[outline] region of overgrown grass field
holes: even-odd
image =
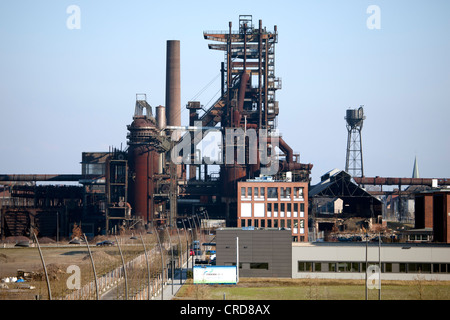
[[[365,300],[365,288],[363,280],[337,280],[315,279],[274,279],[252,278],[241,278],[237,285],[195,285],[189,282],[181,288],[177,295],[177,299],[208,300],[221,300],[225,299],[232,300]],[[450,281],[426,281],[419,278],[414,281],[382,281],[381,294],[381,300],[450,300]],[[368,300],[379,300],[379,290],[368,290]]]

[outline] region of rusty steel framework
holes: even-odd
[[[184,129],[180,125],[180,43],[176,40],[168,40],[167,44],[166,65],[166,107],[159,106],[156,110],[156,122],[152,115],[143,116],[135,114],[133,124],[129,126],[128,152],[132,181],[130,181],[130,199],[133,212],[141,217],[147,223],[156,220],[155,212],[159,211],[160,222],[174,225],[174,219],[179,215],[177,202],[193,203],[199,201],[204,204],[215,202],[225,204],[225,217],[230,218],[230,203],[236,203],[238,181],[259,176],[262,171],[259,156],[255,164],[249,162],[250,145],[248,141],[241,142],[247,151],[244,163],[238,162],[236,153],[233,163],[220,163],[220,180],[212,180],[208,174],[208,164],[201,162],[191,161],[188,169],[186,164],[174,165],[171,157],[182,155],[169,153],[167,148],[157,149],[165,143],[170,145],[170,150],[189,135],[192,142],[190,159],[194,161],[196,154],[196,133],[192,136],[188,133],[181,137],[172,135],[173,130]],[[281,79],[275,76],[275,46],[278,37],[277,26],[272,32],[263,27],[261,19],[257,28],[253,25],[252,16],[242,14],[239,18],[239,29],[234,32],[230,21],[228,31],[211,32],[205,31],[203,37],[216,43],[209,44],[209,49],[223,51],[225,55],[225,61],[221,63],[221,96],[205,111],[199,101],[189,101],[186,106],[189,111],[189,128],[200,127],[202,131],[212,127],[223,132],[229,128],[246,130],[251,129],[268,131],[267,136],[258,139],[269,146],[274,143],[272,139],[277,138],[277,144],[283,153],[283,157],[279,161],[279,172],[292,172],[293,181],[308,181],[312,164],[300,164],[298,155],[292,149],[276,132],[276,119],[280,109],[274,93],[281,88]],[[203,166],[205,180],[196,179],[196,173]],[[185,178],[189,169],[189,181]],[[170,211],[165,208],[168,202]],[[256,151],[256,145],[251,146]]]
[[[121,226],[134,227],[140,223],[145,226],[157,227],[162,224],[173,228],[182,218],[193,218],[195,211],[200,213],[211,208],[211,216],[225,218],[228,226],[237,226],[237,182],[260,177],[267,164],[262,163],[259,152],[255,163],[250,160],[251,155],[262,143],[278,165],[278,171],[272,176],[276,179],[290,177],[292,182],[310,182],[311,164],[301,164],[299,156],[277,132],[277,118],[280,109],[275,93],[281,89],[282,80],[275,73],[275,47],[278,42],[278,30],[276,25],[272,32],[264,28],[260,19],[256,28],[251,15],[239,15],[238,30],[233,30],[231,21],[226,31],[203,31],[203,37],[210,42],[207,48],[225,53],[220,67],[221,85],[221,95],[209,108],[204,109],[200,101],[188,101],[186,106],[189,111],[189,127],[181,127],[180,40],[168,40],[166,48],[166,89],[165,106],[157,106],[153,111],[145,94],[137,94],[132,123],[128,125],[127,150],[115,149],[105,152],[84,152],[82,156],[82,174],[0,174],[0,235],[30,235],[31,228],[39,227],[42,235],[59,235],[63,226],[63,233],[69,234],[71,224],[83,221],[83,232],[89,227],[93,235],[99,234],[100,226],[108,235]],[[400,194],[402,185],[450,185],[449,179],[365,178],[363,170],[361,132],[364,116],[362,108],[347,111],[348,145],[345,171],[351,175],[356,183],[362,185],[398,185]],[[209,129],[215,129],[223,133],[228,129],[256,132],[256,143],[246,135],[244,139],[236,139],[234,147],[244,147],[244,161],[239,161],[238,150],[233,150],[232,161],[222,161],[218,163],[220,170],[218,178],[211,174],[210,164],[205,161],[193,161],[197,156],[198,135]],[[349,182],[350,175],[345,174],[345,179],[325,186],[319,195],[335,195],[350,185],[354,193],[344,195],[349,203],[363,197],[371,199],[374,193],[370,191],[370,198],[357,187]],[[181,156],[192,159],[190,163],[175,164],[175,158],[180,156],[171,152],[185,137],[175,131],[183,128],[188,131],[191,141],[190,154]],[[36,186],[37,182],[79,182],[83,187],[58,187]],[[222,135],[222,157],[227,141],[226,135]],[[275,153],[276,145],[282,153]]]
[[[374,195],[394,195],[399,198],[398,204],[399,220],[407,218],[407,212],[405,212],[405,208],[401,200],[402,198],[407,199],[415,194],[417,195],[422,192],[427,191],[436,190],[440,187],[444,188],[450,186],[450,179],[444,178],[413,178],[385,177],[375,176],[377,177],[353,177],[354,181],[359,185],[366,186],[370,185],[375,186],[381,186],[381,191],[369,191],[370,194]],[[382,190],[383,186],[396,186],[399,188],[392,191],[384,191]],[[406,190],[402,190],[403,186],[407,186]]]
[[[169,180],[168,173],[163,172],[161,168],[161,156],[170,149],[171,145],[165,135],[161,135],[162,130],[160,122],[166,122],[159,117],[158,120],[153,116],[152,107],[146,102],[146,95],[142,98],[137,96],[136,101],[135,113],[133,117],[133,122],[127,126],[129,132],[127,136],[129,148],[128,149],[129,175],[126,176],[129,181],[129,188],[130,208],[135,216],[139,218],[142,224],[152,223],[159,218],[156,213],[162,211],[158,207],[165,202],[158,196],[159,180]]]
[[[275,119],[278,114],[278,103],[275,98],[276,90],[281,89],[281,79],[275,76],[275,46],[278,37],[277,26],[272,33],[261,26],[263,21],[259,20],[259,28],[254,28],[251,16],[239,16],[239,31],[232,31],[232,22],[229,22],[229,31],[212,32],[204,31],[204,39],[220,42],[208,45],[211,50],[225,51],[225,61],[222,65],[221,71],[222,75],[222,95],[216,103],[204,114],[200,118],[204,126],[213,126],[221,121],[221,127],[235,127],[244,126],[246,118],[248,127],[255,126],[259,128],[276,129]]]
[[[239,18],[239,28],[236,32],[232,30],[232,23],[229,21],[229,30],[216,32],[204,31],[204,38],[218,43],[209,44],[209,49],[225,51],[225,60],[221,66],[221,88],[222,96],[204,113],[196,117],[197,108],[191,107],[191,118],[197,119],[205,126],[215,126],[220,123],[222,129],[228,128],[257,129],[266,129],[269,137],[276,133],[276,119],[279,113],[279,105],[276,99],[276,91],[281,89],[281,79],[275,76],[275,46],[278,41],[277,25],[272,32],[262,26],[261,19],[257,28],[253,25],[252,16],[242,14]],[[257,164],[241,164],[221,165],[221,177],[224,188],[224,194],[231,197],[235,196],[237,181],[247,178],[253,178],[259,175],[261,166],[259,159]],[[284,152],[285,160],[280,161],[280,171],[295,171],[298,181],[308,181],[312,165],[299,163],[298,155],[295,160],[292,148],[278,135],[280,149]],[[270,138],[266,142],[270,145]]]
[[[205,206],[213,204],[227,214],[221,216],[230,219],[230,204],[236,206],[237,181],[258,177],[263,166],[258,156],[256,163],[249,163],[250,146],[255,151],[257,144],[250,145],[248,137],[241,143],[245,148],[245,163],[237,162],[237,151],[233,163],[220,163],[220,179],[211,179],[207,163],[193,163],[189,168],[189,180],[186,179],[187,164],[174,164],[171,151],[179,142],[180,136],[173,136],[173,131],[181,128],[180,81],[180,41],[168,39],[166,50],[166,106],[157,106],[153,111],[145,96],[137,94],[132,124],[128,125],[127,150],[115,152],[92,153],[91,157],[82,163],[83,171],[81,175],[32,175],[0,176],[0,180],[45,181],[59,181],[66,179],[83,183],[83,218],[94,213],[105,227],[107,233],[119,225],[140,223],[155,226],[161,223],[173,226],[179,216],[192,214],[196,207],[200,212]],[[275,153],[274,140],[282,153],[275,158],[279,163],[277,176],[292,172],[292,181],[308,181],[312,165],[300,163],[299,157],[277,132],[277,119],[279,107],[275,92],[281,88],[281,79],[275,76],[275,46],[278,41],[277,26],[269,32],[260,21],[256,28],[250,15],[240,15],[238,30],[233,30],[229,21],[229,31],[203,32],[204,39],[214,42],[209,44],[209,49],[225,52],[225,60],[221,64],[221,97],[205,111],[199,101],[189,101],[187,105],[191,127],[199,120],[203,129],[216,128],[223,132],[227,129],[242,129],[245,133],[250,129],[265,130],[266,134],[262,137],[258,135],[257,139],[268,147],[269,153]],[[195,179],[195,171],[204,165],[205,180]],[[193,145],[191,159],[195,157],[196,146]]]

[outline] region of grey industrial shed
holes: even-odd
[[[239,277],[292,277],[292,243],[291,230],[269,229],[239,228],[223,228],[217,230],[216,235],[217,252],[216,261],[216,265],[236,265],[237,255],[237,244],[239,253]]]

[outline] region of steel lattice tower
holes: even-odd
[[[346,117],[345,117],[347,124],[348,136],[347,143],[346,160],[345,171],[353,177],[364,177],[363,162],[362,140],[361,133],[363,125],[363,121],[365,118],[362,105],[359,109],[348,109],[346,112]]]

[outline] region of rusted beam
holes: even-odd
[[[368,185],[425,185],[432,186],[433,180],[437,180],[437,184],[442,186],[443,185],[450,185],[450,179],[446,178],[440,178],[436,179],[428,178],[406,178],[384,177],[380,177],[355,177],[353,178],[357,184]]]
[[[82,179],[94,179],[99,177],[96,175],[92,175],[70,174],[0,174],[0,181],[40,181],[78,181]]]

